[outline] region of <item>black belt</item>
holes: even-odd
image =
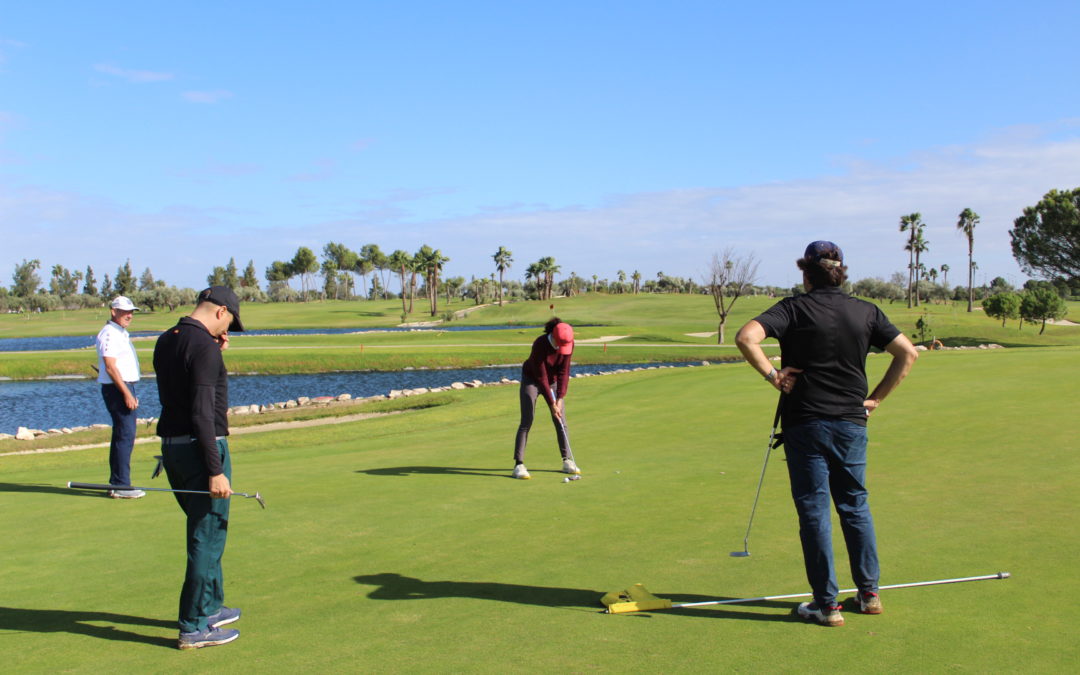
[[[161,439],[162,445],[177,445],[194,443],[197,439],[189,435],[178,435],[180,436],[164,437]],[[222,440],[228,437],[225,436],[216,436],[214,440]]]

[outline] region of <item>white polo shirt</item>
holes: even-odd
[[[109,384],[113,382],[106,370],[104,357],[116,358],[116,364],[122,379],[126,382],[137,382],[140,378],[140,370],[138,358],[127,330],[110,320],[105,325],[98,334],[96,338],[96,347],[98,354],[98,383]]]

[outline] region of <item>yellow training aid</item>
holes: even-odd
[[[638,583],[623,591],[615,591],[605,594],[601,599],[601,603],[607,607],[606,613],[625,613],[668,609],[672,607],[672,602],[667,599],[660,598],[647,591],[643,585]]]

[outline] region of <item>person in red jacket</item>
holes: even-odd
[[[574,336],[572,327],[556,317],[548,321],[544,327],[544,334],[534,341],[529,358],[523,363],[520,388],[520,402],[521,418],[515,441],[513,478],[530,479],[530,475],[524,464],[524,455],[529,431],[532,425],[538,396],[543,396],[550,410],[563,462],[561,472],[571,474],[581,474],[580,470],[575,463],[569,445],[566,428],[565,398],[570,375],[571,357],[574,347]]]

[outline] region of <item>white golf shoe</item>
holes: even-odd
[[[514,468],[512,476],[516,479],[530,479],[531,477],[524,464],[517,464]]]
[[[581,474],[581,471],[574,461],[575,460],[569,459],[564,459],[563,462],[561,471],[564,473],[577,475]]]
[[[117,499],[138,499],[144,497],[146,493],[143,490],[135,489],[133,490],[111,490],[107,492],[110,498]]]

